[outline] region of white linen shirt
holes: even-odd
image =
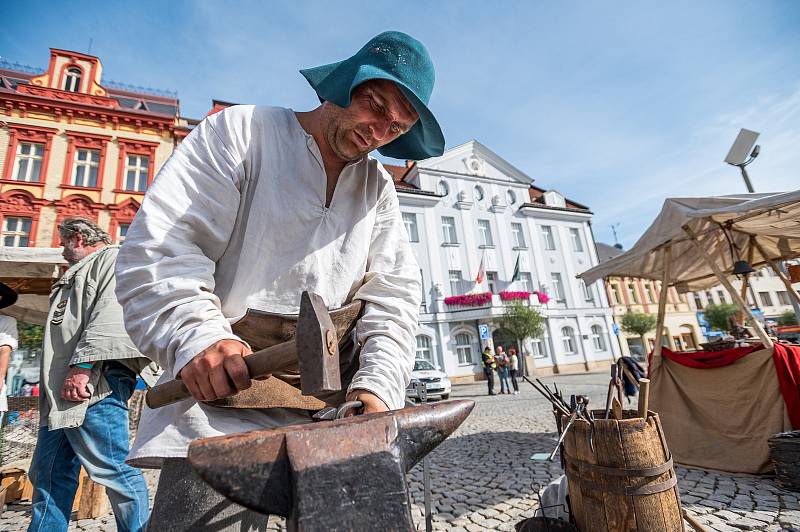
[[[421,298],[421,273],[409,245],[392,179],[378,161],[366,156],[346,166],[341,172],[329,207],[325,206],[327,180],[321,155],[313,138],[305,132],[290,109],[236,105],[203,120],[181,144],[159,172],[127,234],[117,262],[117,296],[124,309],[127,331],[140,350],[166,368],[160,382],[173,378],[189,360],[220,339],[237,339],[230,326],[250,308],[282,313],[298,313],[302,290],[317,292],[332,310],[359,298],[366,306],[356,328],[357,340],[361,345],[360,368],[349,387],[372,391],[392,409],[402,408],[414,357],[414,335]],[[133,464],[152,465],[151,457],[184,457],[191,439],[309,420],[298,412],[223,409],[187,400],[155,410],[145,409],[130,457]]]
[[[0,346],[9,346],[12,352],[18,348],[18,339],[17,322],[15,318],[8,316],[0,315]],[[6,386],[7,375],[0,382],[0,412],[4,412],[8,411],[7,391]]]

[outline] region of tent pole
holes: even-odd
[[[671,262],[671,246],[666,246],[663,251],[663,259],[664,265],[661,289],[659,295],[658,312],[657,319],[655,344],[651,359],[654,360],[661,356],[663,337],[663,333],[665,318],[665,312],[669,286]]]
[[[749,275],[745,275],[742,283],[740,296],[742,300],[746,301],[747,291],[749,287]],[[748,259],[747,257],[748,264],[752,264],[754,257],[754,249],[752,243],[755,240],[751,236],[751,245],[748,250]],[[745,322],[745,311],[742,307],[738,315],[739,324],[743,326]]]
[[[800,304],[800,294],[793,288],[791,281],[778,266],[777,263],[768,256],[763,248],[755,237],[751,237],[751,241],[765,260],[779,277],[786,287],[789,294]]]
[[[772,348],[774,344],[768,336],[760,323],[754,317],[750,308],[742,298],[719,268],[715,261],[709,255],[697,239],[694,233],[688,225],[684,225],[682,229],[689,237],[699,254],[711,269],[729,293],[739,307],[745,309],[745,317],[750,325],[752,326],[765,348]]]

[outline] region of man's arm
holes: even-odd
[[[131,338],[145,355],[155,360],[175,377],[182,377],[196,399],[205,400],[232,394],[234,390],[227,384],[230,377],[238,390],[250,385],[242,357],[251,351],[232,331],[229,323],[222,313],[218,297],[213,293],[215,264],[228,246],[238,211],[241,184],[245,178],[242,159],[249,143],[251,107],[237,106],[208,117],[180,144],[147,192],[144,202],[129,230],[117,261],[117,296],[125,315],[125,324]]]
[[[0,389],[1,389],[6,380],[7,372],[10,360],[11,347],[7,345],[2,345],[0,348]]]
[[[411,249],[399,209],[399,203],[390,179],[377,208],[377,214],[371,240],[365,281],[353,297],[365,301],[364,313],[359,321],[356,329],[358,341],[361,345],[360,366],[348,390],[348,398],[367,393],[375,396],[392,409],[402,408],[405,403],[405,389],[409,381],[415,354],[415,332],[421,300],[421,280],[419,267]],[[366,412],[382,410],[380,405],[370,397],[365,397],[372,406]]]
[[[10,361],[10,353],[18,348],[18,337],[17,324],[15,319],[7,316],[0,316],[0,390],[5,383],[8,368]]]

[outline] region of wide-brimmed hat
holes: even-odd
[[[0,309],[8,307],[12,305],[16,302],[18,298],[18,294],[14,290],[4,283],[0,282]]]
[[[435,77],[434,66],[426,49],[419,41],[402,32],[391,31],[380,34],[370,40],[353,56],[342,61],[300,71],[314,89],[321,101],[329,101],[341,107],[349,107],[352,90],[360,84],[371,79],[387,79],[395,83],[418,113],[419,119],[409,131],[383,147],[379,148],[380,153],[388,157],[417,160],[441,155],[444,150],[444,136],[438,123],[427,106],[433,89]]]

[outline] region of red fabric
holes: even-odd
[[[708,369],[722,367],[730,364],[752,352],[765,349],[760,343],[756,345],[729,349],[720,351],[710,352],[701,351],[695,352],[674,352],[666,348],[662,348],[662,356],[666,358],[682,365],[698,369]]]
[[[781,392],[785,402],[789,418],[794,429],[800,429],[800,346],[793,346],[777,343],[774,346],[773,359]]]

